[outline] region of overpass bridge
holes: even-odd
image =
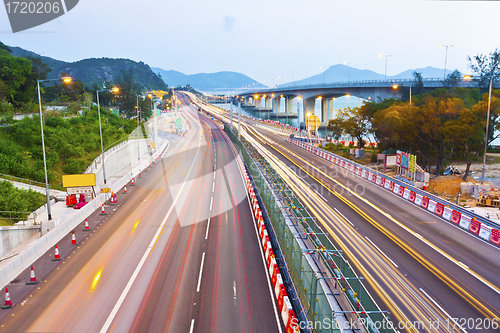
[[[333,115],[333,110],[334,100],[339,97],[346,96],[352,96],[361,98],[370,101],[381,101],[388,98],[400,98],[401,94],[401,88],[405,87],[409,88],[416,83],[414,79],[393,79],[391,80],[371,80],[355,81],[296,86],[296,85],[272,87],[273,88],[255,89],[242,93],[236,97],[238,103],[242,103],[244,107],[253,107],[254,111],[259,112],[271,112],[274,114],[289,114],[296,113],[299,117],[299,122],[304,121],[306,113],[315,114],[315,109],[316,103],[321,103],[321,120],[324,125]],[[438,88],[445,87],[444,79],[432,78],[422,80],[424,92],[430,92]],[[477,80],[460,81],[456,86],[468,88],[474,88],[478,87]],[[284,103],[284,112],[281,112],[281,103]],[[302,103],[302,112],[300,112],[300,103]],[[295,109],[293,105],[298,105]]]

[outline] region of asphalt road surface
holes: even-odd
[[[284,330],[278,316],[255,227],[241,176],[225,138],[216,124],[208,119],[198,117],[193,108],[187,105],[182,110],[191,121],[192,128],[186,137],[172,141],[169,149],[158,162],[136,179],[136,186],[127,186],[128,194],[118,193],[118,205],[107,207],[107,216],[102,216],[96,211],[88,220],[92,231],[83,232],[83,223],[74,229],[79,245],[70,247],[70,234],[58,244],[63,260],[58,262],[51,261],[54,255],[51,250],[34,264],[39,284],[30,287],[24,284],[29,278],[29,270],[25,271],[8,287],[13,301],[17,305],[12,309],[0,311],[0,331],[68,332],[280,332]]]

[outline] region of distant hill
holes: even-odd
[[[34,57],[40,57],[44,63],[48,65],[53,70],[49,73],[48,78],[57,78],[60,73],[67,73],[72,77],[80,80],[86,85],[91,87],[94,83],[100,85],[106,80],[110,82],[114,82],[116,78],[121,75],[121,70],[127,71],[132,68],[135,81],[140,85],[148,89],[164,90],[167,88],[163,80],[156,75],[147,64],[141,62],[137,62],[127,59],[95,58],[85,59],[74,62],[67,62],[39,55],[33,52],[17,47],[11,47],[13,55],[18,56],[25,57],[29,56]]]
[[[294,82],[295,85],[316,84],[338,82],[340,82],[370,80],[384,80],[385,76],[370,70],[362,70],[341,64],[331,66],[322,73],[310,77],[306,79],[299,80]],[[422,73],[423,78],[442,78],[445,70],[428,66],[424,68],[411,69],[393,76],[387,76],[387,79],[409,79],[413,78],[412,72],[416,71]],[[451,70],[446,70],[447,74],[451,73]],[[290,83],[282,85],[285,86],[290,85]]]
[[[153,66],[152,71],[160,74],[163,81],[171,87],[182,86],[189,84],[195,89],[203,91],[211,91],[224,88],[239,88],[251,85],[255,87],[266,87],[249,77],[243,74],[235,72],[225,71],[214,73],[203,73],[187,75],[183,73],[173,70],[164,70]]]

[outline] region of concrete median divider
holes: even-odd
[[[467,231],[471,234],[494,245],[499,246],[500,240],[495,235],[500,235],[500,226],[493,221],[465,209],[455,204],[442,199],[427,192],[404,182],[402,180],[387,176],[383,174],[354,162],[329,152],[312,146],[294,139],[287,138],[287,141],[328,161],[333,161],[332,166],[334,164],[342,168],[349,170],[351,173],[379,186],[384,189],[392,192],[402,199],[410,202],[424,209],[448,222],[452,223]],[[485,230],[482,234],[480,232],[483,225]]]

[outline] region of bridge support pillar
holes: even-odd
[[[275,113],[279,113],[280,111],[281,102],[281,98],[279,97],[274,97],[272,100],[272,112]]]
[[[292,113],[293,111],[293,101],[294,101],[293,97],[287,96],[285,98],[285,113]]]
[[[266,97],[265,100],[265,108],[268,109],[272,107],[272,99],[270,97]]]
[[[307,113],[311,113],[309,114],[313,115],[315,114],[315,105],[316,97],[312,97],[314,98],[304,99],[304,108],[303,106],[304,112],[304,120]]]
[[[329,115],[328,112],[329,108],[328,108],[330,101],[329,99],[322,98],[321,101],[321,122],[328,122],[329,118],[328,120]]]

